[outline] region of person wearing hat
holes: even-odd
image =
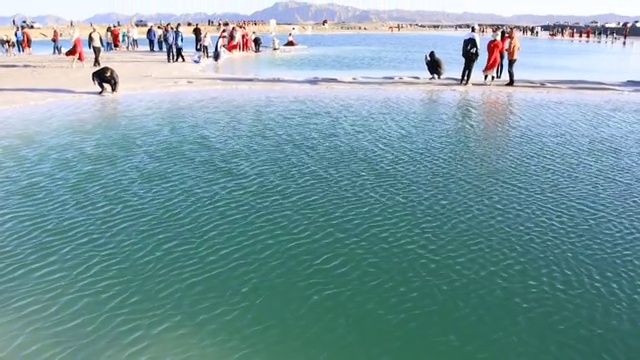
[[[470,85],[470,80],[473,70],[473,68],[480,55],[479,48],[479,38],[477,34],[478,25],[473,25],[470,32],[463,41],[462,52],[462,56],[464,60],[464,64],[462,72],[460,81],[460,85]]]

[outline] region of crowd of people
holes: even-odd
[[[24,26],[16,26],[13,36],[5,34],[0,40],[2,48],[8,56],[15,56],[19,54],[23,54],[32,55],[32,43],[33,39],[28,29]]]
[[[517,34],[518,30],[514,28],[506,29],[494,28],[492,31],[491,39],[487,44],[487,61],[483,70],[484,80],[485,84],[490,85],[497,79],[501,79],[503,74],[505,60],[507,60],[507,70],[509,79],[505,86],[514,86],[515,82],[515,73],[514,68],[517,61],[520,50],[520,44]],[[475,66],[480,56],[480,39],[478,33],[479,29],[477,25],[473,25],[463,41],[462,48],[463,67],[460,79],[460,85],[471,86],[470,80]],[[445,67],[441,59],[436,55],[435,51],[431,51],[425,58],[425,63],[432,80],[443,76]]]

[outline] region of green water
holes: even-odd
[[[491,92],[317,90],[175,94],[99,100],[4,116],[0,140],[0,359],[394,359],[634,359],[640,351],[640,144],[639,101],[634,97]]]

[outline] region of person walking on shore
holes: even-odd
[[[73,57],[72,68],[75,68],[76,61],[80,61],[84,67],[86,66],[84,61],[85,59],[82,42],[80,38],[79,30],[75,29],[72,36],[72,42],[73,44],[72,48],[68,50],[65,54],[68,57]]]
[[[101,34],[98,32],[96,27],[94,26],[88,38],[89,47],[93,50],[94,56],[94,60],[93,67],[101,67],[100,58],[103,47],[104,49],[104,43]]]
[[[182,63],[186,61],[183,54],[183,49],[184,41],[183,34],[181,30],[181,25],[179,22],[176,26],[175,33],[175,42],[174,40],[176,50],[175,59],[176,62],[181,59],[182,59]]]
[[[163,51],[164,40],[163,37],[163,30],[161,26],[158,26],[155,32],[156,34],[157,43],[158,49],[159,51]]]
[[[176,61],[175,56],[174,46],[175,44],[175,35],[173,29],[169,26],[167,26],[165,30],[163,35],[165,47],[166,47],[167,59],[167,63],[171,63]]]
[[[192,32],[195,38],[195,51],[197,52],[201,52],[202,48],[201,49],[202,43],[201,45],[202,39],[202,31],[198,24],[196,24]]]
[[[511,29],[509,33],[509,43],[507,49],[508,65],[508,69],[509,81],[505,86],[513,86],[515,81],[514,76],[514,67],[516,62],[517,62],[520,49],[520,44],[514,29]]]
[[[460,81],[460,85],[469,85],[470,80],[473,70],[473,68],[480,55],[479,52],[479,38],[477,34],[477,25],[473,25],[471,29],[470,33],[466,36],[463,42],[462,51],[462,56],[464,60],[464,64],[462,72]]]
[[[60,38],[60,32],[57,26],[53,28],[53,33],[51,41],[52,41],[53,45],[53,55],[61,55],[61,51]]]
[[[151,25],[147,31],[146,36],[149,46],[149,51],[151,52],[155,52],[156,32],[152,25]]]

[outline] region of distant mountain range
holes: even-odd
[[[78,22],[101,24],[107,24],[119,22],[126,23],[133,19],[141,19],[152,22],[185,22],[189,21],[204,23],[209,19],[215,20],[222,19],[234,21],[246,19],[267,21],[275,18],[279,23],[321,22],[326,19],[332,22],[362,23],[371,22],[398,22],[432,24],[498,23],[511,24],[542,24],[559,22],[582,23],[587,23],[594,20],[599,22],[630,21],[640,20],[640,16],[625,16],[614,14],[603,14],[588,16],[554,15],[516,15],[507,17],[493,14],[473,13],[453,13],[433,11],[389,10],[370,10],[334,4],[315,4],[294,1],[276,2],[272,7],[249,14],[229,13],[153,14],[135,14],[131,15],[114,13],[97,14],[85,20],[73,19]],[[57,15],[31,16],[30,19],[45,25],[59,25],[69,23],[69,19],[64,19]],[[10,24],[14,16],[0,17],[0,25]],[[22,21],[27,16],[20,14],[15,14],[17,21]]]

